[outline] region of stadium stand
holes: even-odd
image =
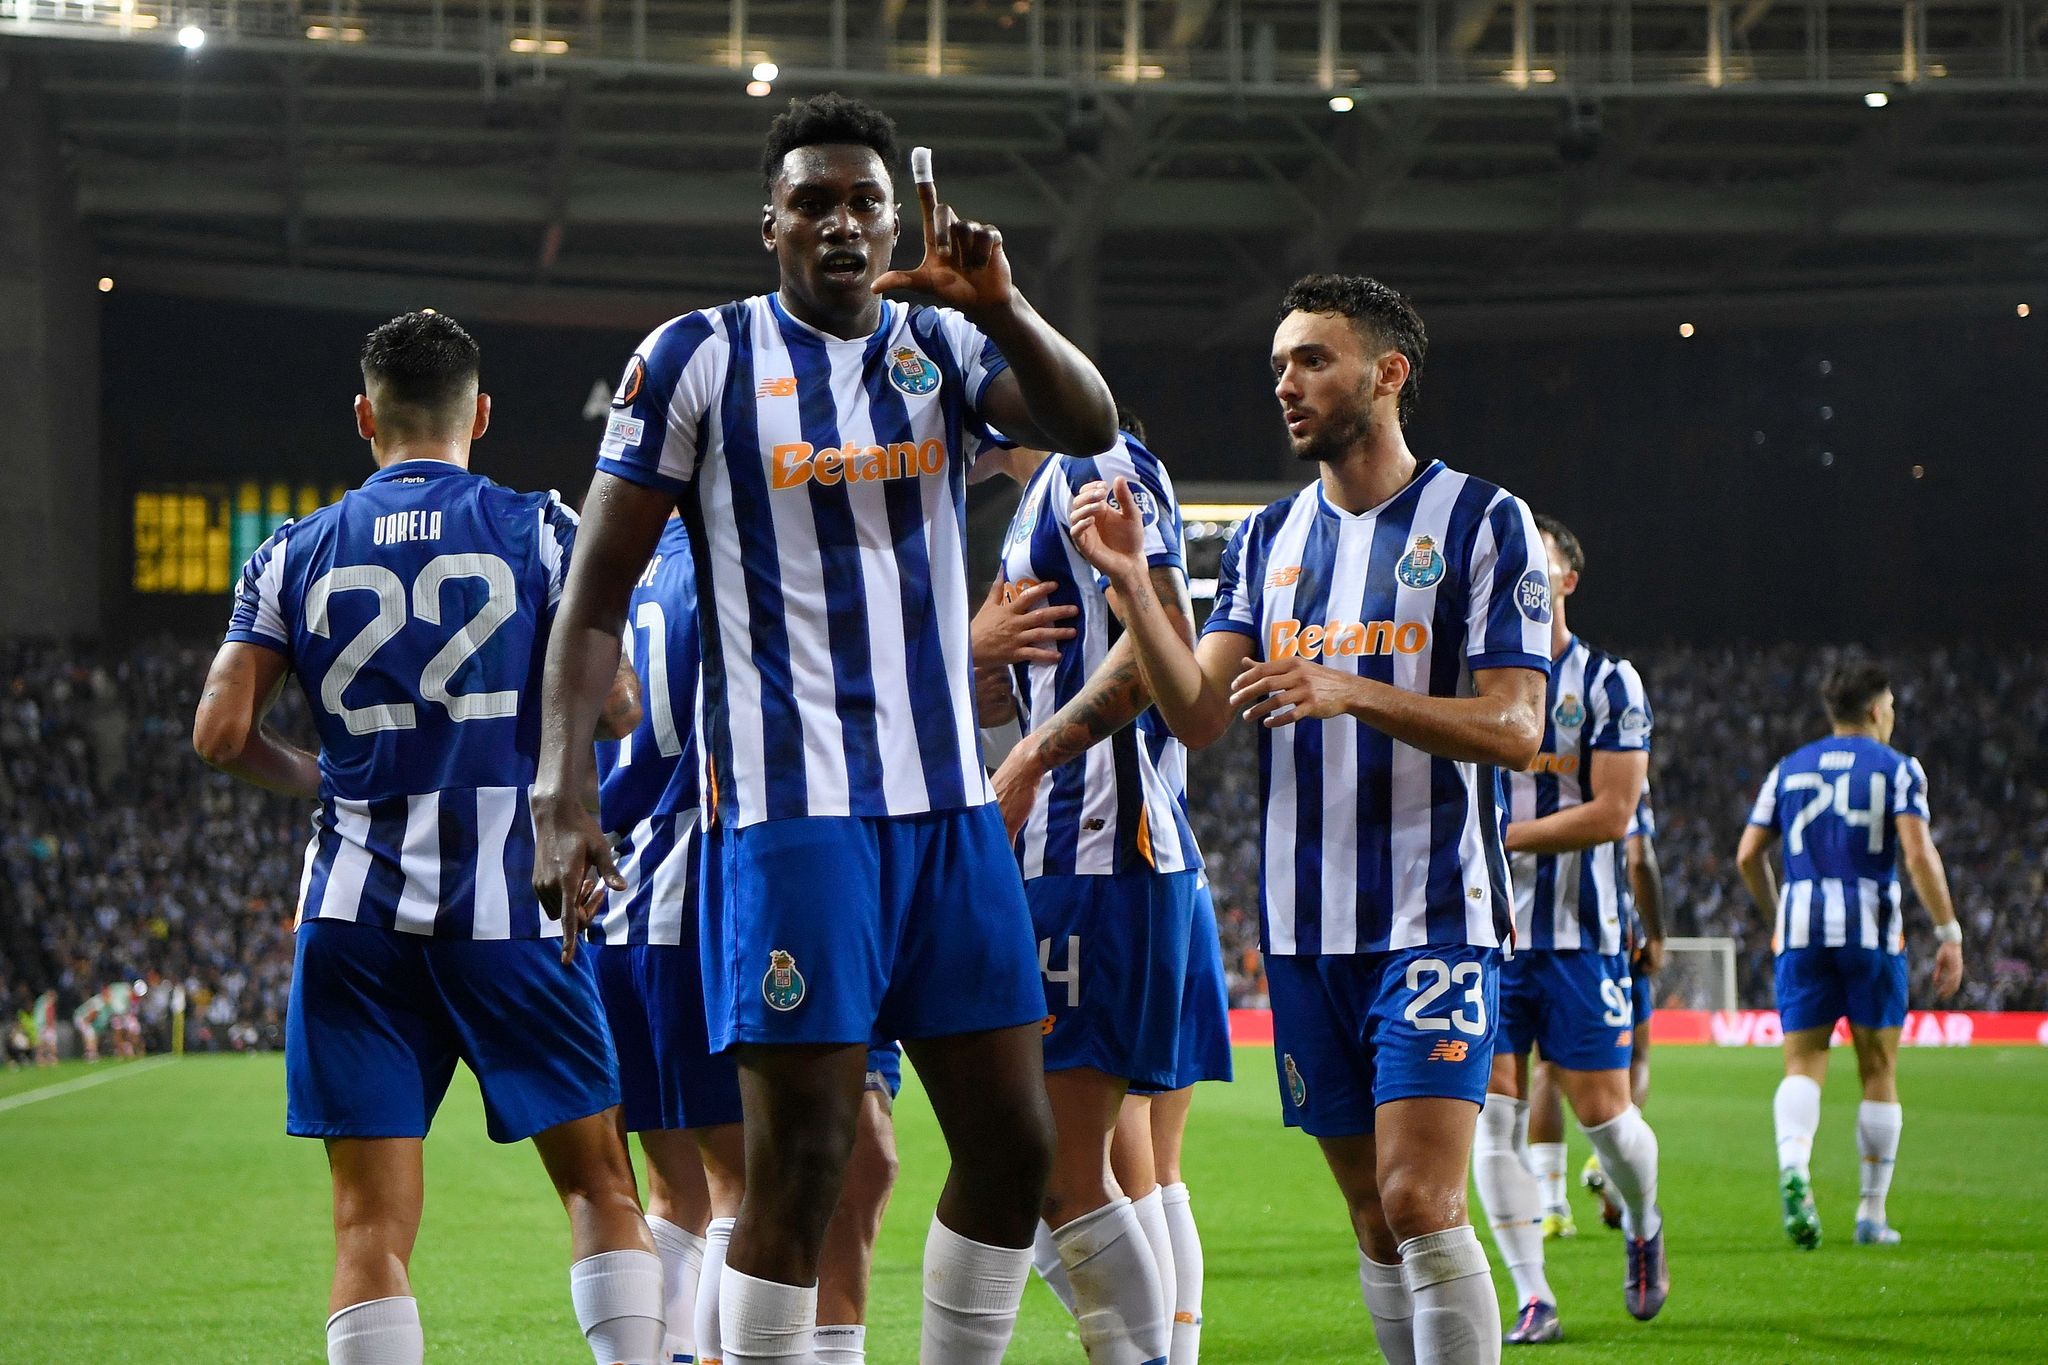
[[[304,811],[207,771],[190,757],[189,717],[212,642],[159,641],[97,649],[19,641],[0,644],[0,995],[10,1016],[51,985],[59,991],[60,1018],[110,980],[148,982],[140,1007],[152,1051],[167,1045],[170,987],[185,987],[190,1048],[279,1047],[291,966],[291,914],[304,838]],[[1899,685],[1899,745],[1921,757],[1928,771],[1937,832],[1973,953],[1957,1009],[2048,1009],[2048,651],[1962,645],[1896,650],[1885,656]],[[1741,1001],[1765,1008],[1770,1002],[1771,930],[1747,905],[1732,855],[1749,804],[1772,759],[1819,731],[1816,685],[1836,651],[1787,645],[1758,648],[1635,647],[1658,718],[1652,782],[1673,932],[1734,940]],[[1257,952],[1257,774],[1250,732],[1241,726],[1194,759],[1190,783],[1193,815],[1208,861],[1234,1006],[1263,1007],[1266,992]],[[1918,1003],[1932,955],[1924,917],[1908,913]],[[290,688],[274,716],[286,732],[307,732],[301,698]]]

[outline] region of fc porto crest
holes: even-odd
[[[1283,1065],[1289,1097],[1296,1108],[1304,1108],[1308,1098],[1306,1084],[1291,1054],[1283,1055]]]
[[[769,1007],[779,1012],[788,1012],[797,1008],[806,997],[806,982],[801,972],[797,969],[793,955],[786,951],[778,949],[770,953],[770,965],[763,977],[761,985],[763,997]]]
[[[893,386],[903,393],[913,396],[926,396],[936,391],[942,382],[938,367],[917,351],[909,347],[896,347],[890,353],[889,379]]]
[[[1419,590],[1433,587],[1444,577],[1445,562],[1431,536],[1424,534],[1417,536],[1397,566],[1396,577],[1403,586]]]
[[[1565,694],[1559,701],[1553,711],[1553,717],[1558,728],[1562,730],[1578,729],[1583,723],[1585,715],[1583,706],[1576,694]]]

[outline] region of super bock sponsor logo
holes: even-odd
[[[1515,587],[1515,604],[1524,617],[1538,625],[1547,625],[1551,619],[1551,591],[1546,573],[1532,567],[1523,575]]]

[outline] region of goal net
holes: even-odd
[[[1726,937],[1679,937],[1666,939],[1663,969],[1654,981],[1657,1006],[1706,1010],[1732,1010],[1737,1008],[1734,940]]]

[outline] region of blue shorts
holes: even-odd
[[[1198,872],[1163,873],[1141,872],[1112,875],[1046,875],[1025,882],[1043,982],[1045,1068],[1049,1072],[1087,1067],[1146,1086],[1167,1087],[1178,1077],[1176,1061]]]
[[[586,944],[583,949],[594,961],[598,987],[617,1050],[625,1126],[632,1132],[704,1128],[741,1122],[738,1074],[732,1057],[710,1052],[705,1018],[703,985],[696,935],[686,925],[687,944]]]
[[[1319,1138],[1354,1136],[1374,1132],[1376,1106],[1404,1098],[1447,1097],[1482,1105],[1491,1068],[1501,954],[1497,948],[1445,944],[1373,954],[1318,956],[1267,955],[1265,962],[1273,1016],[1275,1056],[1285,1123]]]
[[[1901,1028],[1907,1015],[1908,971],[1905,955],[1858,947],[1809,947],[1784,950],[1776,958],[1776,995],[1782,1030],[1787,1033],[1821,1027],[1831,1028],[1845,1015],[1852,1026],[1870,1029]]]
[[[1634,1027],[1639,1029],[1648,1024],[1654,1013],[1654,979],[1648,973],[1637,971],[1632,973],[1632,1015]]]
[[[1209,887],[1203,882],[1195,891],[1195,916],[1189,944],[1187,980],[1183,990],[1179,1039],[1176,1054],[1176,1075],[1172,1084],[1160,1087],[1132,1085],[1131,1093],[1152,1094],[1181,1089],[1203,1081],[1231,1081],[1234,1077],[1229,1026],[1229,1002],[1218,928]]]
[[[1517,1054],[1527,1054],[1533,1044],[1540,1047],[1543,1059],[1573,1071],[1625,1070],[1631,1063],[1634,1021],[1630,971],[1626,954],[1603,955],[1583,950],[1524,950],[1503,964],[1500,975],[1501,1044]]]
[[[958,811],[897,817],[794,817],[714,830],[714,856],[723,860],[721,895],[707,898],[702,952],[710,1046],[719,1051],[740,1043],[839,1044],[949,1036],[1040,1022],[1045,1001],[1020,874],[994,804]]]
[[[300,924],[286,1030],[287,1133],[322,1138],[424,1138],[460,1058],[480,1082],[490,1138],[507,1144],[619,1104],[615,1054],[586,954],[564,968],[558,940],[429,938],[347,921],[312,919]]]

